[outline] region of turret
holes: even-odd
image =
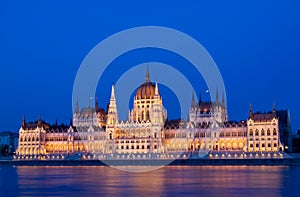
[[[42,126],[41,114],[40,116],[39,114],[38,125],[37,123],[38,128],[41,128]]]
[[[200,92],[199,99],[199,107],[202,102],[202,94]]]
[[[252,105],[250,102],[249,114],[249,118],[253,118],[253,114]]]
[[[216,100],[215,98],[216,105],[219,105],[219,100],[218,89],[217,87],[216,94]]]
[[[276,106],[275,102],[273,103],[272,112],[275,116],[276,114]]]
[[[23,115],[22,122],[22,128],[25,129],[26,127],[25,115],[24,117]]]
[[[98,97],[96,97],[95,101],[96,99],[95,103],[95,107],[96,113],[100,110],[99,109]]]
[[[76,102],[75,113],[78,114],[79,114],[79,109],[78,98]]]
[[[110,101],[108,108],[107,123],[109,125],[113,125],[118,121],[118,117],[116,101],[115,94],[114,85],[112,85]]]
[[[225,100],[224,91],[222,94],[222,110],[225,111]]]
[[[194,92],[192,90],[192,95],[191,108],[195,108],[195,101]]]

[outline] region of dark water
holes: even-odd
[[[275,166],[271,167],[263,166],[254,167],[246,166],[203,166],[199,167],[187,166],[182,167],[166,167],[153,171],[145,173],[138,173],[121,171],[108,167],[7,167],[0,168],[0,196],[104,196],[176,196],[174,195],[183,196],[187,195],[200,196],[300,196],[300,167],[287,167]]]

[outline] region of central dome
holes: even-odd
[[[136,99],[152,99],[154,98],[155,90],[155,85],[151,82],[149,81],[148,83],[146,80],[146,82],[139,86],[139,87],[136,93]]]
[[[142,85],[141,84],[137,90],[136,95],[136,99],[154,99],[155,91],[155,84],[153,84],[150,80],[150,76],[148,67],[147,65],[146,76],[146,80]]]

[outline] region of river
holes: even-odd
[[[300,196],[300,167],[270,166],[169,166],[148,172],[128,172],[104,166],[86,167],[77,166],[55,167],[0,167],[0,196],[75,196],[148,196],[152,197],[161,196],[184,196],[188,195],[193,196],[295,196]]]

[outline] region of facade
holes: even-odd
[[[78,154],[83,153],[84,157],[93,158],[123,158],[133,154],[140,158],[150,157],[163,158],[171,156],[179,157],[183,153],[188,153],[184,155],[191,155],[210,152],[218,154],[231,153],[249,154],[253,152],[256,154],[265,152],[272,153],[276,153],[283,150],[283,146],[280,140],[280,135],[278,114],[274,106],[272,112],[266,113],[253,113],[250,106],[248,119],[243,121],[228,121],[228,116],[223,94],[220,102],[218,91],[214,102],[203,102],[200,97],[199,103],[195,102],[194,95],[192,98],[188,121],[180,120],[167,121],[167,111],[163,108],[162,100],[157,83],[151,83],[149,72],[147,67],[146,77],[145,81],[137,90],[134,100],[133,109],[129,110],[127,121],[122,121],[118,120],[117,101],[115,94],[114,86],[112,86],[109,104],[106,112],[98,106],[98,100],[96,99],[95,107],[90,107],[79,109],[79,104],[77,102],[73,119],[73,124],[68,126],[64,125],[50,125],[44,122],[40,119],[35,123],[26,123],[24,118],[19,132],[20,136],[16,159],[33,158],[49,159],[54,158],[66,159],[74,157]]]
[[[278,117],[277,118],[275,106],[273,106],[273,110],[272,112],[264,113],[253,113],[252,110],[252,106],[250,106],[249,115],[247,122],[248,131],[247,135],[248,147],[248,151],[261,152],[272,152],[283,151],[283,146],[282,146],[280,141]]]

